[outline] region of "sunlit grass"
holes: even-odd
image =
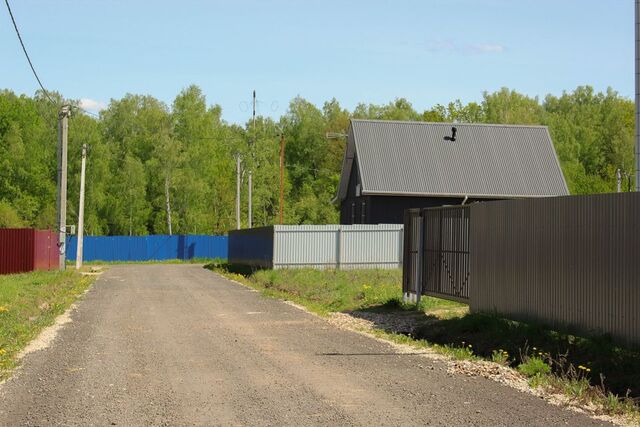
[[[0,380],[7,378],[11,371],[15,367],[17,354],[44,328],[52,324],[56,316],[64,312],[88,287],[94,279],[72,271],[65,272],[38,272],[0,276]]]

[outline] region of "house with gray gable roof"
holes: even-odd
[[[405,209],[453,205],[491,200],[561,196],[569,194],[548,129],[544,126],[501,125],[363,120],[353,119],[350,125],[338,192],[342,224],[354,224],[403,223]]]

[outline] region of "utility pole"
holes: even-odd
[[[167,172],[165,176],[165,201],[166,217],[169,237],[172,235],[172,222],[171,215],[170,196],[170,192],[169,173]]]
[[[82,149],[81,172],[80,186],[79,205],[78,230],[77,241],[76,269],[78,270],[82,267],[83,259],[83,243],[84,211],[85,189],[85,178],[86,166],[87,148],[87,144],[83,144]]]
[[[240,155],[236,153],[236,171],[237,175],[236,196],[236,229],[241,229],[241,214],[240,209],[241,203],[240,199],[241,185],[241,166]]]
[[[252,228],[252,173],[251,168],[248,172],[248,228]],[[249,144],[249,155],[253,161],[253,146],[255,142],[255,127],[256,105],[256,92],[257,91],[253,90],[253,107],[252,126],[253,134],[251,142]]]
[[[635,163],[635,175],[636,179],[635,186],[635,191],[640,191],[640,0],[636,0],[635,3],[635,79],[636,95],[635,99],[636,105],[636,128]]]
[[[284,201],[284,165],[285,157],[284,159],[285,149],[285,139],[284,132],[282,132],[280,142],[280,200],[279,207],[280,225],[284,224],[283,223]]]
[[[57,224],[59,236],[58,244],[59,250],[59,270],[64,271],[66,267],[66,215],[67,193],[67,157],[68,135],[68,119],[71,113],[70,105],[64,105],[59,112],[58,121],[58,148],[57,193]]]

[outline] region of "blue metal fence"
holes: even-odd
[[[143,261],[176,259],[187,260],[195,258],[217,258],[226,259],[228,254],[228,236],[192,235],[151,235],[147,236],[84,236],[84,261]],[[70,236],[67,240],[67,260],[76,260],[77,242],[77,236]]]

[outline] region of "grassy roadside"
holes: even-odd
[[[424,297],[418,307],[402,303],[400,270],[387,270],[322,271],[314,270],[261,270],[240,274],[229,270],[227,265],[214,263],[206,267],[256,289],[269,296],[293,301],[320,315],[327,315],[333,312],[346,312],[355,317],[380,320],[375,322],[374,335],[394,342],[430,349],[458,360],[487,360],[515,369],[528,378],[531,386],[562,395],[575,404],[599,408],[595,412],[610,415],[620,415],[640,424],[640,413],[637,402],[640,395],[640,349],[631,349],[618,346],[605,337],[586,338],[548,329],[543,326],[512,321],[491,315],[469,313],[465,305],[436,298]],[[398,326],[397,319],[406,319],[412,328]],[[385,323],[385,317],[395,318],[394,322]]]
[[[0,276],[0,381],[6,379],[17,364],[16,357],[22,349],[46,327],[52,324],[55,318],[66,310],[90,285],[93,281],[94,277],[82,275],[73,271],[64,272],[38,272]]]

